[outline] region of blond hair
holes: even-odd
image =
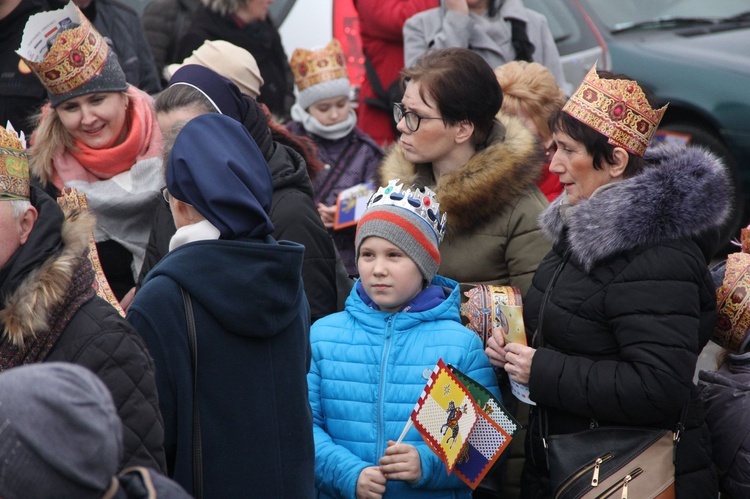
[[[512,61],[494,69],[495,74],[502,89],[503,97],[501,112],[509,115],[526,117],[532,121],[536,127],[541,139],[545,141],[550,139],[552,135],[548,122],[549,118],[562,108],[566,101],[566,96],[557,83],[551,71],[540,63],[521,61]]]
[[[31,139],[32,145],[29,149],[29,168],[31,173],[40,179],[41,183],[45,187],[51,180],[54,167],[54,155],[63,150],[73,148],[73,141],[71,136],[60,120],[58,114],[46,104],[35,118],[36,126]]]

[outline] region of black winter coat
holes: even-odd
[[[686,406],[685,431],[677,449],[677,498],[716,497],[717,485],[710,458],[710,443],[697,390],[692,381],[698,356],[710,338],[715,322],[715,293],[707,265],[711,255],[709,242],[728,211],[728,176],[721,162],[700,150],[664,148],[646,154],[650,165],[641,175],[602,187],[590,198],[573,206],[564,206],[565,195],[557,199],[540,218],[543,230],[555,242],[552,250],[539,265],[525,302],[524,316],[529,334],[536,330],[529,385],[532,399],[537,403],[527,436],[527,457],[524,484],[527,497],[547,497],[536,489],[547,474],[542,439],[542,411],[548,419],[548,435],[585,431],[593,425],[628,425],[675,429]]]
[[[246,50],[252,54],[258,64],[264,82],[257,100],[267,106],[273,114],[279,118],[282,123],[289,119],[291,107],[295,100],[293,91],[294,81],[278,30],[270,20],[259,21],[240,27],[231,16],[223,16],[201,5],[194,13],[190,27],[178,44],[177,59],[180,62],[189,56],[207,40],[224,40]]]

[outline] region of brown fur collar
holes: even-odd
[[[75,212],[66,215],[61,231],[63,244],[62,252],[48,259],[38,268],[29,273],[18,288],[7,298],[0,313],[0,320],[4,323],[3,338],[9,339],[15,346],[22,347],[25,339],[33,337],[38,332],[48,329],[49,312],[66,298],[65,294],[72,280],[74,270],[81,264],[81,259],[86,253],[94,222],[93,216],[86,212]]]
[[[383,162],[379,172],[381,185],[386,185],[388,180],[398,178],[406,185],[429,186],[436,191],[441,209],[447,213],[447,235],[469,232],[482,225],[513,203],[534,185],[540,173],[543,155],[536,138],[518,119],[508,116],[501,116],[500,120],[505,129],[502,137],[502,127],[498,126],[488,147],[476,153],[467,163],[451,174],[443,176],[435,183],[430,164],[413,164],[406,160],[399,144],[394,147]]]

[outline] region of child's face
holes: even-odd
[[[363,288],[370,298],[379,306],[382,311],[395,312],[421,292],[423,279],[422,275],[414,261],[399,248],[387,240],[376,236],[367,237],[362,243],[357,263]]]
[[[309,114],[318,120],[323,126],[330,126],[344,121],[348,118],[350,109],[350,102],[347,96],[341,96],[332,98],[320,100],[311,105],[308,110]]]

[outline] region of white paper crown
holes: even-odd
[[[398,178],[390,181],[386,187],[381,187],[373,194],[368,203],[368,208],[376,206],[397,206],[412,212],[424,220],[432,228],[440,244],[445,234],[447,214],[441,215],[435,193],[427,187],[422,190],[405,189]]]

